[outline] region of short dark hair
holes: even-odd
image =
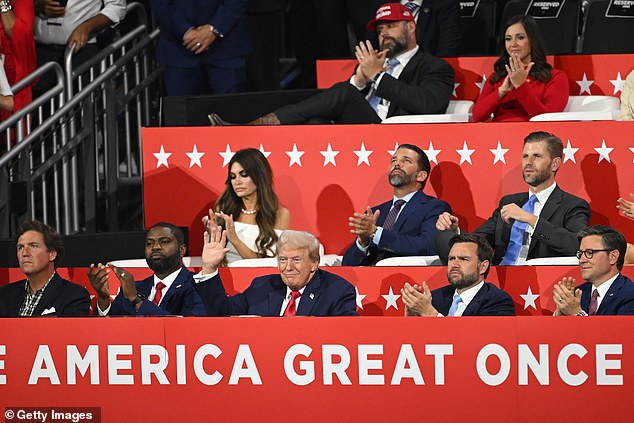
[[[547,144],[547,148],[548,152],[552,159],[557,157],[562,158],[563,156],[563,144],[560,138],[555,135],[554,134],[542,131],[537,131],[531,133],[526,136],[524,140],[524,144],[528,143],[537,142],[544,142]]]
[[[179,247],[185,244],[185,239],[184,234],[181,228],[171,223],[165,222],[157,222],[149,228],[148,232],[152,229],[160,227],[168,228],[175,237],[177,241]]]
[[[601,237],[603,245],[605,249],[615,250],[619,250],[619,256],[617,262],[617,268],[619,271],[623,268],[627,247],[627,243],[624,236],[613,228],[608,226],[600,225],[594,225],[586,228],[578,233],[579,241],[588,236],[597,235]]]
[[[409,149],[417,153],[418,157],[418,162],[417,160],[418,167],[418,171],[423,171],[427,172],[428,176],[429,176],[431,166],[428,158],[425,152],[419,147],[415,145],[411,144],[400,144],[397,150],[402,148]],[[426,184],[427,179],[422,182],[422,188],[424,188]]]
[[[57,230],[50,226],[37,220],[29,220],[23,222],[18,229],[16,239],[16,243],[23,234],[28,231],[35,231],[41,233],[45,244],[48,251],[54,251],[57,253],[54,262],[54,268],[58,268],[61,262],[64,257],[65,251],[62,238]]]
[[[484,275],[485,279],[488,275],[490,269],[493,256],[493,250],[491,246],[487,240],[482,236],[478,234],[470,233],[468,234],[460,234],[453,237],[449,242],[449,247],[450,251],[455,244],[462,243],[473,243],[477,245],[477,255],[480,262],[488,261],[489,265],[485,271]]]

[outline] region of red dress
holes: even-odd
[[[532,117],[543,113],[562,112],[566,106],[569,96],[569,85],[567,76],[564,71],[552,69],[552,77],[550,81],[546,82],[528,79],[518,88],[511,91],[502,98],[498,97],[498,88],[502,85],[504,78],[492,85],[488,80],[476,101],[472,112],[474,121],[479,122],[487,121],[492,113],[494,122],[515,121],[527,121]]]
[[[32,72],[36,67],[36,59],[34,37],[33,33],[34,19],[34,4],[33,0],[14,0],[13,9],[16,18],[10,39],[4,31],[0,20],[0,50],[5,57],[4,62],[4,66],[9,84],[13,85]],[[17,111],[30,103],[32,99],[32,91],[30,86],[14,95],[14,111]],[[4,120],[11,112],[2,111],[0,120]]]

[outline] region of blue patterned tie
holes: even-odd
[[[528,223],[520,222],[516,220],[512,226],[509,241],[505,255],[499,265],[514,265],[518,257],[524,242],[525,233]],[[522,209],[532,214],[534,213],[534,207],[537,200],[537,196],[532,195],[527,202],[522,207]]]
[[[403,199],[399,199],[394,202],[393,206],[388,213],[382,227],[385,230],[392,230],[396,221],[396,219],[402,206],[406,203]]]
[[[455,316],[457,310],[459,305],[462,301],[462,299],[459,294],[454,294],[452,303],[447,316],[451,317]]]
[[[378,106],[382,98],[376,95],[376,89],[374,86],[368,98],[368,101],[371,107],[376,111],[378,111]],[[394,67],[398,65],[399,61],[394,58],[389,58],[386,64],[387,68],[385,72],[390,75],[392,74]]]

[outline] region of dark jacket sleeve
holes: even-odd
[[[65,305],[60,315],[66,317],[86,317],[90,315],[90,296],[87,290],[82,286],[75,284],[71,284],[71,288],[69,288],[68,300]]]

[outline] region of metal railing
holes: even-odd
[[[6,152],[0,156],[0,237],[12,236],[18,221],[25,217],[36,218],[54,226],[63,234],[102,230],[117,231],[127,222],[120,224],[121,188],[134,189],[139,193],[132,198],[134,213],[123,213],[130,219],[142,219],[141,184],[141,127],[150,125],[157,112],[159,89],[152,89],[152,84],[157,84],[162,70],[156,64],[153,49],[159,33],[158,29],[148,33],[145,10],[139,3],[130,3],[127,10],[137,12],[139,25],[101,50],[87,62],[73,66],[74,49],[67,49],[63,69],[56,63],[47,63],[13,87],[14,93],[36,81],[43,73],[54,72],[58,82],[55,86],[0,124],[0,133]]]

